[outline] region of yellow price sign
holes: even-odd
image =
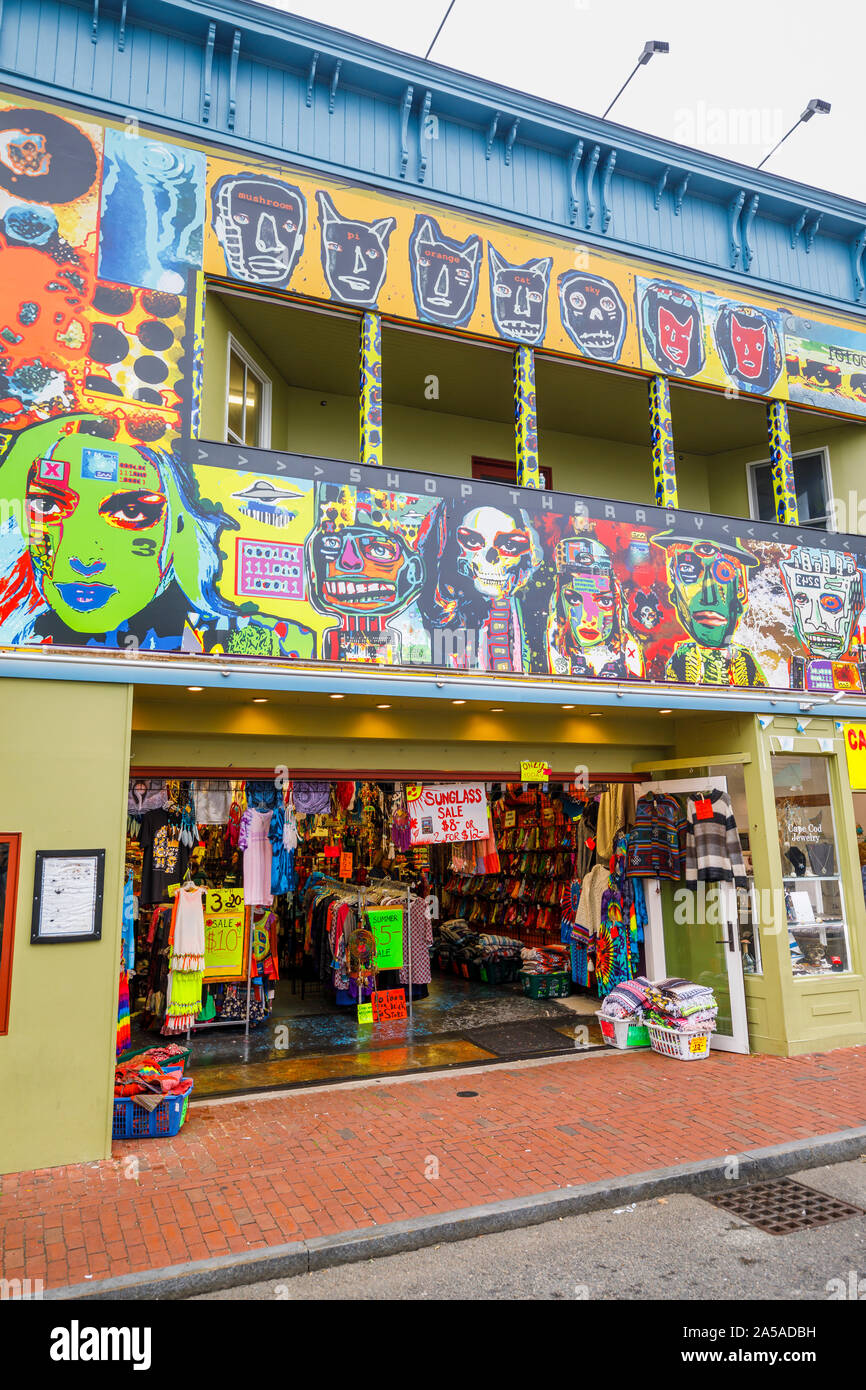
[[[708,1039],[705,1035],[698,1037],[694,1037],[690,1040],[689,1047],[690,1053],[697,1055],[705,1054],[708,1049]]]
[[[357,1006],[358,1020],[359,1023],[373,1023],[373,1008],[372,1003],[362,1003]]]
[[[542,783],[548,782],[550,775],[550,767],[548,763],[542,760],[520,760],[520,782],[525,783],[535,782]]]

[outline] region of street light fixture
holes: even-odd
[[[757,166],[758,169],[762,168],[767,161],[781,146],[801,123],[806,123],[816,114],[828,115],[831,110],[831,103],[816,98],[809,101],[806,108],[797,121],[760,162]]]
[[[636,73],[639,67],[647,64],[655,53],[668,53],[670,48],[669,43],[664,41],[647,41],[644,47],[636,65],[603,114],[602,119],[605,119]]]

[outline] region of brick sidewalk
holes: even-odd
[[[0,1179],[0,1269],[5,1277],[43,1278],[48,1289],[176,1264],[552,1190],[813,1136],[866,1123],[866,1047],[790,1059],[713,1053],[708,1061],[685,1064],[649,1053],[618,1054],[369,1085],[347,1090],[327,1089],[230,1104],[193,1106],[178,1138],[117,1143],[112,1160],[10,1175]],[[123,1170],[128,1155],[140,1160],[137,1179]],[[477,1098],[458,1098],[461,1090],[478,1091]]]

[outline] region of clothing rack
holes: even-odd
[[[329,889],[357,908],[359,923],[363,922],[369,906],[399,906],[398,902],[386,903],[386,895],[395,898],[402,895],[403,886],[398,881],[386,880],[375,880],[364,886],[354,885],[323,875],[321,881],[329,885]],[[408,1015],[410,1023],[413,1018],[412,981],[412,949],[410,911],[413,898],[410,888],[405,886],[405,936],[407,951],[406,959]]]

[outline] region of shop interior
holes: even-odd
[[[470,776],[424,780],[294,774],[280,770],[192,774],[147,769],[130,777],[124,914],[129,1017],[119,1033],[118,1051],[143,1049],[166,1037],[189,1044],[197,1097],[547,1055],[604,1046],[597,1022],[599,1006],[614,985],[647,975],[647,893],[657,876],[673,887],[686,881],[688,798],[634,797],[638,773],[604,780],[517,782]],[[206,943],[204,969],[180,970],[175,923],[193,898],[201,903]],[[736,872],[751,870],[741,771],[731,781],[741,857]],[[748,923],[741,930],[744,969],[760,970]],[[732,814],[727,793],[720,814]]]

